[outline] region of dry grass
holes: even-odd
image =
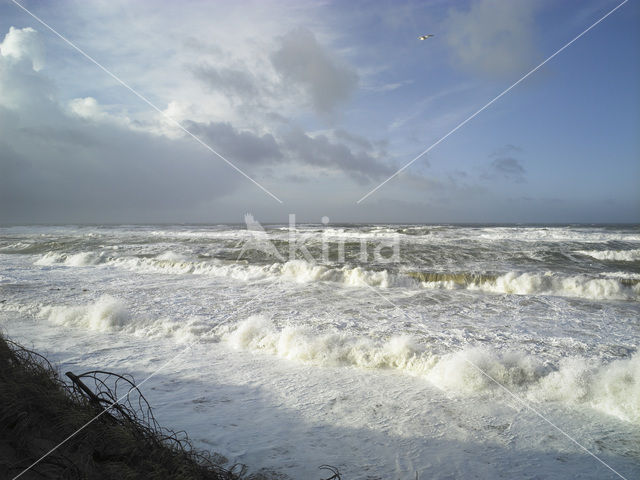
[[[7,478],[14,478],[63,440],[102,412],[101,416],[22,475],[21,479],[59,478],[72,479],[185,479],[236,480],[242,478],[267,478],[259,475],[245,476],[243,465],[224,469],[225,458],[195,451],[186,437],[159,427],[144,397],[134,386],[132,379],[106,372],[88,372],[77,377],[74,382],[65,383],[59,374],[44,357],[0,336],[0,472],[6,472]],[[104,412],[121,393],[123,388],[127,388],[125,400]],[[87,385],[89,391],[83,391],[81,385]]]

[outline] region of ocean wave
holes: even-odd
[[[564,296],[598,300],[640,300],[640,283],[637,279],[617,278],[595,278],[583,275],[565,276],[551,272],[539,273],[532,273],[510,272],[498,275],[467,273],[431,273],[409,272],[408,275],[420,281],[425,288],[442,289],[461,289],[476,290],[499,294]]]
[[[396,287],[442,289],[448,290],[463,289],[499,294],[564,296],[597,300],[640,300],[640,280],[623,275],[602,274],[599,278],[582,275],[563,275],[552,272],[536,273],[510,272],[499,274],[464,272],[394,272],[387,270],[369,270],[363,267],[346,265],[339,267],[312,263],[304,260],[295,260],[262,265],[218,260],[199,261],[182,254],[168,251],[154,257],[122,256],[110,256],[105,252],[83,252],[72,254],[49,252],[38,259],[35,264],[44,266],[59,265],[74,267],[83,266],[106,265],[141,273],[150,273],[207,275],[230,278],[242,281],[253,281],[267,279],[280,279],[297,283],[334,282],[346,286],[359,287],[372,286],[384,288]]]
[[[613,241],[628,242],[640,242],[640,236],[637,231],[629,232],[609,232],[605,230],[596,228],[592,230],[586,229],[577,229],[570,227],[545,227],[541,228],[529,227],[489,227],[487,228],[481,228],[477,233],[477,237],[485,240],[498,241],[549,242],[576,242],[601,243]]]
[[[125,301],[109,295],[103,295],[93,302],[83,305],[70,305],[48,306],[42,307],[34,314],[38,317],[46,319],[56,325],[101,332],[121,332],[143,337],[168,337],[180,342],[192,341],[196,339],[203,341],[218,340],[214,329],[209,325],[204,324],[201,320],[190,319],[174,320],[167,318],[152,318],[133,314]]]
[[[10,244],[5,245],[0,247],[0,253],[21,253],[28,250],[28,249],[32,248],[32,244],[27,242],[20,241]]]
[[[640,249],[635,249],[633,250],[604,250],[600,251],[596,250],[585,250],[577,251],[577,253],[595,258],[599,260],[612,261],[629,262],[640,261]]]
[[[436,354],[407,336],[392,337],[384,341],[351,336],[344,332],[334,331],[322,333],[308,327],[277,327],[272,321],[260,316],[253,316],[231,327],[221,334],[223,340],[233,348],[272,354],[286,359],[325,366],[347,366],[371,369],[392,369],[424,378],[445,391],[463,395],[502,392],[506,389],[532,402],[558,402],[566,404],[587,406],[629,422],[640,423],[640,354],[605,364],[598,361],[581,358],[562,359],[557,366],[541,362],[532,356],[519,352],[499,352],[491,349],[469,348],[443,355]]]
[[[87,328],[91,330],[104,331],[114,330],[123,328],[130,324],[132,318],[124,303],[117,299],[108,295],[104,295],[95,302],[89,305],[71,306],[45,306],[39,311],[39,316],[46,318],[54,324],[66,326]]]
[[[61,264],[67,266],[84,266],[97,265],[106,261],[105,253],[85,252],[81,252],[72,254],[53,252],[48,252],[41,256],[35,263],[36,265],[47,266]]]
[[[194,261],[183,255],[169,251],[152,258],[144,257],[110,257],[103,253],[84,252],[73,254],[50,252],[39,258],[34,264],[43,266],[58,265],[71,266],[108,265],[143,273],[190,274],[210,275],[248,281],[269,278],[277,278],[300,283],[307,283],[320,281],[335,282],[351,286],[374,286],[387,287],[394,283],[393,276],[386,270],[372,271],[357,267],[332,267],[311,263],[304,260],[294,260],[286,262],[261,265],[240,262],[206,261]]]
[[[169,337],[179,342],[192,341],[223,342],[234,349],[264,353],[299,362],[332,367],[353,367],[374,370],[392,370],[425,379],[444,391],[459,395],[502,394],[505,389],[532,402],[557,402],[562,404],[587,406],[629,422],[640,423],[640,352],[628,358],[603,363],[599,360],[576,357],[562,359],[555,365],[521,352],[469,347],[456,352],[442,353],[440,343],[425,344],[407,334],[385,338],[372,338],[334,329],[321,329],[308,326],[278,325],[264,316],[256,315],[232,325],[215,325],[196,319],[149,318],[133,313],[125,301],[108,295],[103,295],[92,302],[82,305],[41,306],[35,315],[56,325],[102,332],[118,332],[146,337]]]
[[[365,338],[352,337],[345,333],[337,331],[320,334],[309,327],[291,327],[278,328],[269,320],[260,316],[253,316],[221,333],[224,340],[233,347],[246,350],[263,351],[288,359],[334,366],[347,365],[376,369],[385,368],[399,369],[415,373],[426,373],[432,366],[432,362],[428,355],[414,344],[409,337],[395,337],[385,342],[378,342]]]

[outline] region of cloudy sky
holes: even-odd
[[[301,220],[318,222],[325,214],[334,222],[640,222],[640,4],[630,1],[362,202],[357,201],[617,5],[619,1],[503,1],[493,0],[408,2],[386,1],[297,1],[179,2],[71,1],[49,2],[26,0],[22,4],[151,103],[146,103],[12,2],[0,3],[0,223],[60,222],[240,222],[247,211],[263,222],[286,222],[290,212]],[[427,32],[436,36],[422,42],[416,37]],[[233,167],[206,147],[222,155]]]

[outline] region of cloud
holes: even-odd
[[[524,181],[524,176],[526,171],[517,159],[512,157],[501,157],[494,159],[491,163],[490,168],[492,174],[501,176],[505,178],[513,180],[519,183]]]
[[[524,150],[520,147],[512,144],[506,144],[498,148],[488,155],[491,160],[489,164],[481,169],[480,178],[485,180],[506,179],[518,183],[522,183],[526,182],[526,170],[516,156]]]
[[[339,128],[332,131],[335,138],[360,148],[364,150],[371,150],[373,147],[369,140],[361,136],[353,134],[343,129]]]
[[[238,95],[246,99],[247,98],[255,97],[259,91],[257,80],[248,70],[244,70],[225,67],[217,67],[207,64],[202,64],[192,67],[193,72],[197,79],[201,80],[208,88],[215,91],[219,91],[228,95]]]
[[[447,32],[446,39],[452,53],[454,63],[461,68],[496,77],[512,76],[523,73],[533,66],[536,53],[533,40],[534,8],[533,3],[507,0],[478,0],[473,2],[468,10],[451,9],[445,23]]]
[[[248,131],[240,131],[236,129],[229,123],[210,123],[206,124],[188,121],[184,123],[188,130],[208,143],[222,155],[234,162],[238,161],[248,164],[270,163],[281,160],[283,156],[273,135],[269,134],[258,135]]]
[[[53,88],[39,88],[52,85],[42,74],[11,57],[0,55],[0,134],[0,222],[131,221],[166,220],[170,218],[189,218],[189,213],[211,200],[223,197],[236,189],[241,177],[189,139],[173,139],[134,129],[103,116],[96,102],[86,99],[76,102],[79,112],[73,112],[55,97]],[[11,101],[4,102],[7,90]]]
[[[499,157],[511,155],[515,155],[523,151],[521,147],[511,144],[507,144],[495,150],[489,157]]]
[[[33,70],[38,71],[42,69],[44,65],[44,49],[37,32],[32,28],[29,27],[21,29],[11,26],[0,45],[0,55],[6,58],[10,58],[14,60],[25,60],[31,63]]]
[[[392,166],[388,165],[375,155],[369,152],[362,150],[355,151],[343,144],[333,142],[325,135],[312,136],[299,129],[291,129],[282,136],[282,147],[292,161],[322,168],[336,170],[347,173],[357,182],[363,184],[392,174],[395,170]]]
[[[271,62],[284,81],[301,88],[307,93],[315,110],[323,114],[331,113],[338,105],[346,100],[355,89],[358,83],[358,75],[353,69],[332,55],[318,43],[313,33],[305,28],[296,28],[280,38],[280,47],[271,56]]]

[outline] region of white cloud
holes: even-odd
[[[0,55],[17,60],[27,60],[31,62],[33,70],[38,71],[42,69],[44,65],[44,49],[37,32],[33,28],[27,27],[22,29],[18,28],[10,27],[9,32],[5,35],[4,39],[0,44]]]

